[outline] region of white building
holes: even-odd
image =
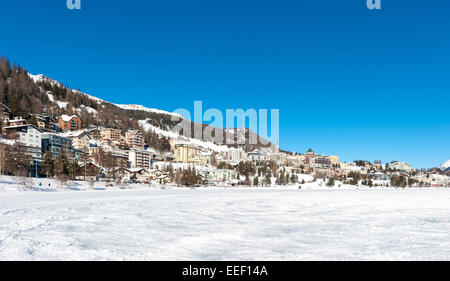
[[[24,124],[26,125],[21,125],[5,127],[3,128],[4,132],[8,135],[14,135],[18,138],[16,140],[26,147],[29,154],[33,160],[38,161],[42,160],[42,154],[41,152],[42,144],[41,140],[42,132],[39,128],[31,124]]]
[[[137,168],[150,169],[151,165],[152,153],[148,151],[142,150],[130,150],[128,154],[128,160],[130,163],[131,168]]]
[[[268,156],[267,152],[260,150],[256,149],[248,153],[247,159],[250,161],[266,161],[268,160]]]
[[[273,161],[279,163],[283,163],[287,161],[287,154],[280,152],[272,152],[274,153],[269,153],[267,156],[268,160]]]
[[[236,184],[238,181],[238,175],[236,171],[231,169],[209,169],[205,170],[200,170],[199,173],[209,184],[216,184],[221,183],[232,184]]]
[[[233,148],[225,152],[224,153],[228,161],[233,162],[239,162],[244,161],[247,159],[247,155],[245,151],[241,149],[237,149]]]

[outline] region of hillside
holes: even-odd
[[[171,130],[181,121],[172,121],[173,116],[182,117],[177,114],[153,108],[148,108],[142,105],[124,104],[114,104],[78,90],[70,89],[60,82],[52,79],[42,74],[36,75],[30,74],[23,68],[15,64],[11,67],[8,58],[0,57],[0,101],[10,108],[14,116],[20,116],[24,117],[30,114],[46,114],[56,119],[63,114],[79,116],[84,127],[102,127],[115,128],[124,131],[131,129],[139,129],[146,132],[146,140],[149,145],[158,150],[168,150],[168,138],[181,138],[185,141],[217,151],[227,150],[227,146],[222,145],[225,141],[227,131],[223,131],[224,142],[214,144],[212,140],[206,141],[189,138],[183,138]],[[257,134],[248,129],[232,130],[235,141],[240,140],[241,145],[233,145],[247,151],[264,146],[270,146],[271,144],[257,136],[258,144],[249,145],[249,137]],[[191,121],[191,128],[193,133],[195,123]],[[203,128],[208,125],[202,124]]]

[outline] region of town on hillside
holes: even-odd
[[[13,116],[7,105],[1,103],[2,127],[0,142],[0,174],[24,177],[44,177],[65,180],[82,180],[118,183],[162,184],[184,186],[210,185],[215,186],[277,186],[296,185],[300,187],[307,182],[319,180],[327,186],[346,184],[350,185],[407,187],[450,186],[449,170],[437,168],[425,170],[412,169],[407,163],[399,161],[384,164],[379,161],[370,162],[361,160],[350,163],[340,162],[338,156],[316,154],[311,148],[304,154],[282,151],[276,146],[258,148],[247,152],[241,148],[228,148],[218,152],[177,137],[169,139],[170,150],[158,152],[151,144],[146,142],[142,131],[133,129],[125,130],[83,124],[77,115],[61,115],[57,119],[41,114],[30,114],[26,116]]]

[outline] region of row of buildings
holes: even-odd
[[[97,128],[83,129],[81,121],[77,116],[62,115],[56,120],[52,117],[40,114],[31,114],[25,117],[16,117],[12,116],[11,111],[6,105],[0,104],[1,113],[3,122],[2,127],[2,139],[14,140],[26,147],[26,150],[33,160],[32,166],[36,171],[40,170],[44,154],[50,152],[54,160],[63,148],[69,156],[81,161],[83,155],[87,156],[91,162],[100,162],[98,155],[99,150],[103,149],[115,158],[118,165],[122,167],[135,167],[150,168],[152,161],[160,161],[164,159],[160,156],[145,149],[145,142],[143,133],[138,130],[128,130],[124,134],[119,130],[110,128],[104,129]],[[82,159],[85,161],[86,157]]]
[[[13,117],[8,107],[2,104],[0,108],[3,120],[2,133],[2,139],[16,140],[24,145],[32,159],[33,167],[38,173],[45,153],[50,152],[54,160],[63,148],[72,157],[78,160],[81,165],[91,165],[94,170],[100,168],[106,162],[102,157],[102,152],[108,153],[109,157],[113,159],[113,166],[125,170],[122,176],[126,179],[132,179],[146,183],[149,179],[165,181],[168,176],[155,171],[155,164],[166,162],[200,166],[199,174],[205,182],[216,184],[220,182],[234,183],[240,179],[234,169],[219,169],[215,167],[218,163],[224,162],[236,167],[239,162],[248,161],[254,162],[269,161],[277,163],[281,170],[287,168],[301,173],[316,175],[320,174],[330,177],[348,176],[355,173],[367,175],[376,180],[385,181],[390,180],[391,176],[401,174],[408,175],[415,171],[405,162],[396,161],[383,165],[377,162],[357,161],[350,163],[340,162],[338,156],[316,154],[311,149],[304,154],[282,152],[276,147],[261,148],[248,152],[238,148],[230,148],[214,151],[206,146],[199,146],[187,140],[170,139],[170,152],[162,153],[151,150],[145,143],[144,134],[138,130],[128,130],[124,132],[113,128],[83,128],[81,120],[76,116],[62,115],[56,120],[49,116],[35,114],[24,117]],[[431,180],[419,173],[419,181]]]

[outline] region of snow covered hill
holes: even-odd
[[[178,117],[179,118],[183,118],[182,116],[176,113],[166,111],[152,108],[148,108],[142,105],[134,105],[128,104],[130,105],[118,104],[114,104],[117,106],[123,109],[130,110],[143,111],[156,113],[161,114],[166,114]]]
[[[72,89],[72,93],[84,95],[99,105],[97,109],[83,105],[75,109],[74,113],[81,113],[82,108],[95,118],[98,118],[99,111],[106,107],[115,107],[119,109],[130,111],[143,112],[154,114],[151,118],[146,118],[140,114],[136,114],[136,118],[138,122],[146,131],[151,130],[161,135],[169,138],[182,140],[184,142],[189,143],[218,152],[222,152],[229,149],[227,145],[224,145],[225,141],[217,144],[207,140],[201,140],[193,138],[185,138],[170,130],[177,121],[171,122],[173,116],[180,118],[179,121],[183,120],[182,116],[176,113],[166,111],[154,108],[149,108],[142,105],[130,104],[114,104],[77,90]],[[259,144],[263,146],[270,146],[270,144],[257,136],[258,135],[247,128],[241,128],[237,129],[226,129],[223,133],[224,137],[229,133],[233,133],[236,143],[240,144],[239,148],[250,150],[259,148]],[[52,85],[63,87],[63,84],[42,74],[35,75],[29,74],[30,78],[36,83],[41,81],[50,83]],[[47,91],[46,94],[51,102],[55,104],[60,110],[68,110],[68,101],[59,100],[53,95],[51,91]],[[258,144],[254,145],[249,145],[249,139],[258,139]]]

